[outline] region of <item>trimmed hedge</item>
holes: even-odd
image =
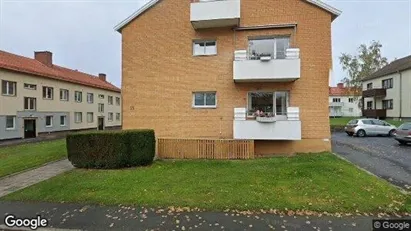
[[[128,130],[124,131],[96,132],[77,133],[71,134],[66,137],[68,158],[75,167],[80,168],[114,169],[121,168],[148,165],[152,163],[155,155],[155,135],[153,130]]]

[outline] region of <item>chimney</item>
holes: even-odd
[[[35,51],[35,60],[36,60],[42,63],[47,66],[51,67],[53,65],[52,58],[52,53],[48,51]]]
[[[103,81],[106,81],[106,74],[102,73],[99,73],[98,78]]]
[[[337,87],[341,89],[344,88],[344,83],[339,83],[338,82]]]

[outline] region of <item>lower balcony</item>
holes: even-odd
[[[241,139],[264,140],[301,140],[301,122],[299,118],[299,107],[288,107],[286,116],[263,117],[249,118],[247,116],[247,108],[234,108],[234,114],[235,116],[233,126],[234,139]]]
[[[272,54],[268,53],[267,54],[251,55],[245,50],[239,50],[235,52],[235,56],[233,64],[233,78],[235,82],[291,82],[299,79],[301,75],[301,61],[299,55],[299,48],[288,48],[283,56],[276,57]]]
[[[344,105],[344,103],[342,102],[330,102],[329,105],[331,107],[343,107]]]
[[[379,118],[386,118],[386,109],[365,109],[361,111],[363,112],[362,113],[364,117]]]
[[[385,97],[387,94],[387,90],[383,88],[373,88],[375,89],[371,89],[363,90],[362,94],[363,98],[374,97]]]

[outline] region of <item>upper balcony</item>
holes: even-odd
[[[373,88],[375,89],[371,89],[363,90],[362,94],[363,98],[374,97],[385,97],[387,94],[387,90],[384,88]]]
[[[247,115],[247,108],[234,108],[234,117],[233,129],[234,139],[241,139],[264,140],[301,140],[302,136],[302,132],[301,123],[299,116],[299,107],[287,107],[287,114],[285,115],[270,117],[261,117],[249,118]]]
[[[240,17],[240,11],[241,0],[191,0],[190,19],[194,29],[214,28],[219,27],[234,27],[239,25]]]
[[[235,51],[235,55],[233,67],[233,78],[235,82],[291,82],[299,79],[301,75],[301,70],[300,49],[296,48],[287,48],[281,56],[279,52],[269,53],[250,54],[245,50],[241,50]]]

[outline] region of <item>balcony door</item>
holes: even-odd
[[[287,91],[280,91],[276,92],[249,92],[248,97],[248,116],[253,117],[255,116],[257,111],[262,112],[268,116],[273,116],[286,119],[287,117],[287,108],[289,104],[289,95]]]
[[[290,37],[273,37],[269,38],[265,37],[266,38],[257,38],[249,39],[248,50],[248,59],[255,60],[259,60],[263,57],[269,57],[272,59],[286,59],[286,51],[290,46]]]

